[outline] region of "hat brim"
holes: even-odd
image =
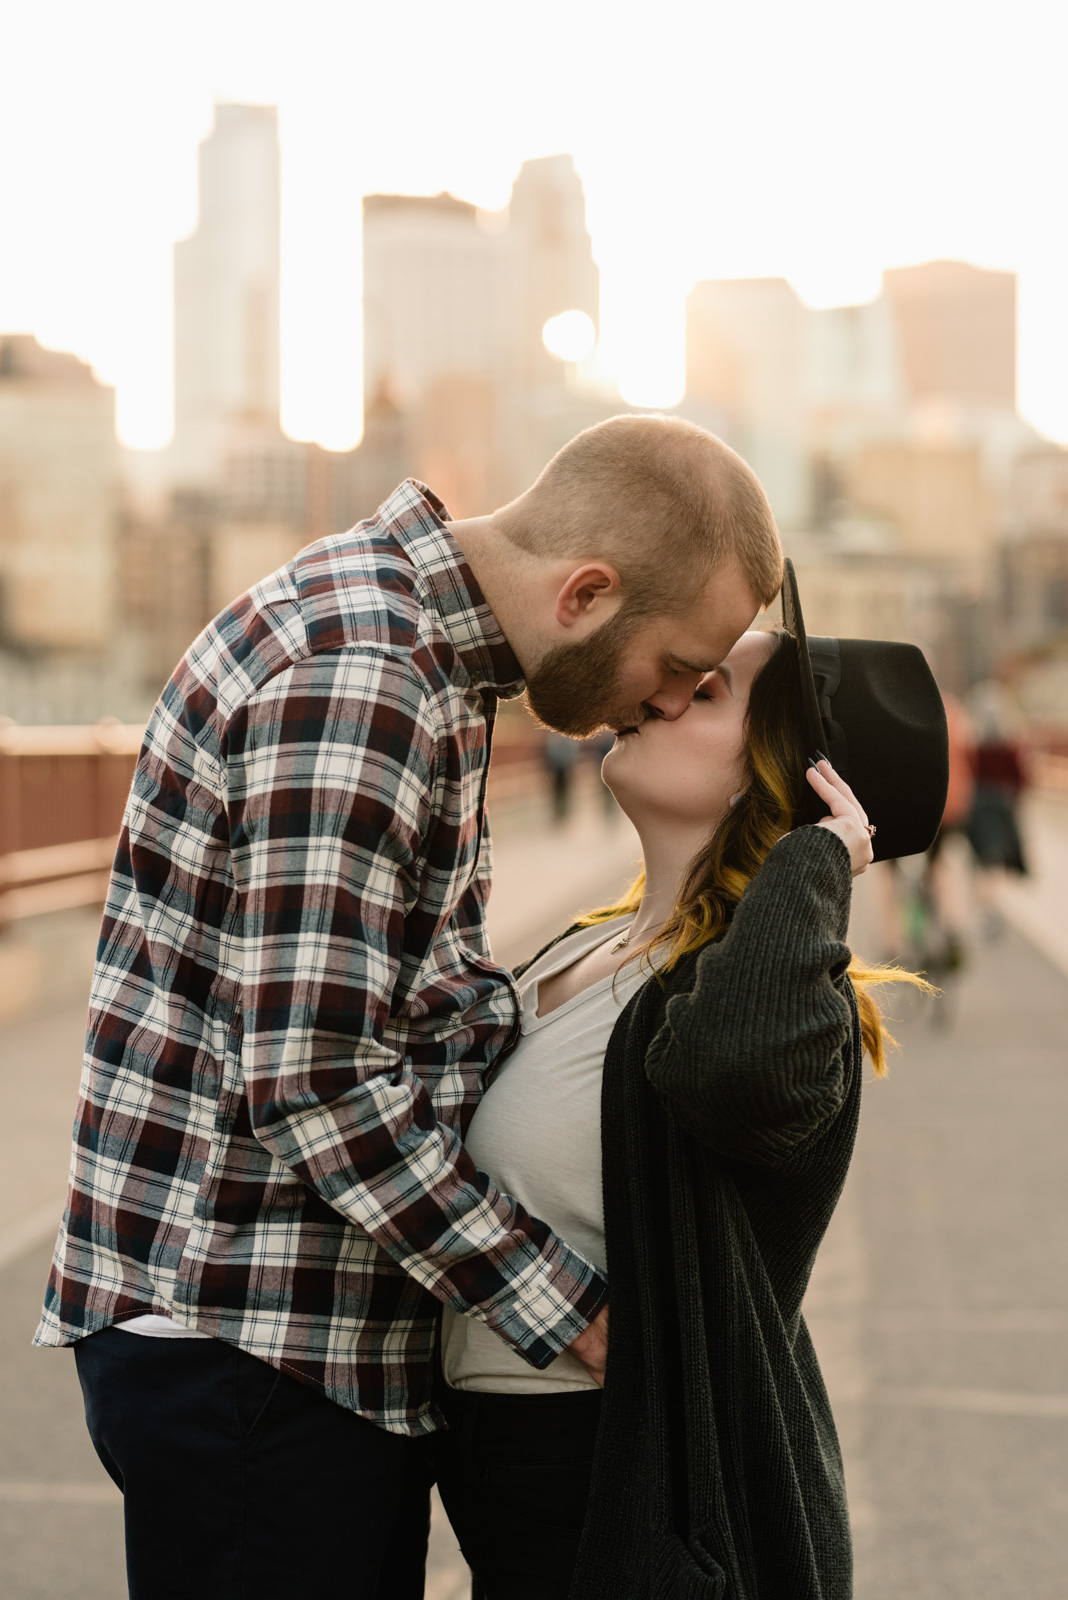
[[[803,754],[813,759],[825,754],[879,826],[873,845],[875,861],[922,853],[932,844],[942,820],[948,784],[948,742],[944,704],[929,665],[917,646],[903,642],[809,637],[805,628],[793,565],[786,559],[782,593],[783,623],[796,640]],[[818,822],[829,810],[803,776],[796,804],[799,821]]]
[[[794,567],[791,559],[787,556],[784,560],[784,574],[781,595],[783,626],[796,640],[800,685],[803,740],[806,756],[816,759],[818,751],[824,748],[824,731]]]

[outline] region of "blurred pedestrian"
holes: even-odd
[[[915,964],[940,983],[963,967],[970,910],[967,880],[971,855],[966,832],[972,808],[974,788],[974,740],[967,711],[955,697],[943,694],[947,725],[949,775],[945,811],[937,834],[926,854],[912,859],[887,861],[872,884],[878,916],[882,958]],[[946,1006],[938,1007],[939,1020],[945,1021],[948,1015]]]
[[[978,883],[984,930],[989,937],[997,934],[1003,925],[997,898],[1006,875],[1025,875],[1028,871],[1019,827],[1018,802],[1027,784],[1026,771],[1019,742],[1011,732],[1011,712],[1004,689],[996,683],[982,685],[972,694],[978,723],[973,757],[974,791],[966,829],[979,873]]]
[[[927,854],[927,891],[933,923],[932,935],[922,958],[925,967],[937,981],[961,969],[965,958],[965,937],[968,918],[967,887],[958,848],[967,849],[967,830],[974,802],[975,742],[970,720],[961,702],[952,694],[944,694],[948,741],[949,773],[946,804],[941,826]]]
[[[619,817],[619,809],[611,790],[603,778],[602,767],[605,756],[613,747],[616,741],[616,735],[610,730],[603,730],[591,737],[586,743],[585,747],[596,767],[604,814],[608,821],[613,822]]]
[[[566,1353],[535,1372],[476,1318],[445,1311],[442,1402],[450,1425],[437,1447],[440,1492],[484,1600],[699,1600],[846,1600],[853,1593],[849,1523],[835,1424],[800,1307],[815,1256],[845,1181],[859,1117],[863,1050],[882,1073],[885,1036],[870,985],[916,977],[863,964],[845,946],[853,878],[874,858],[923,852],[943,815],[946,781],[945,717],[931,672],[914,646],[806,638],[789,566],[783,612],[791,632],[745,634],[674,723],[650,716],[621,734],[605,762],[606,777],[642,839],[643,873],[624,899],[575,923],[521,971],[521,1037],[491,1082],[466,1135],[475,1163],[608,1272],[611,1314],[605,1386]]]
[[[581,748],[575,740],[552,730],[547,734],[542,747],[542,757],[544,768],[549,779],[551,814],[554,824],[561,825],[572,811],[573,773]]]
[[[36,1342],[74,1347],[92,1443],[123,1496],[130,1600],[220,1600],[342,1594],[354,1600],[416,1600],[423,1592],[433,1434],[444,1421],[434,1394],[441,1304],[481,1319],[534,1371],[567,1348],[596,1378],[604,1372],[607,1312],[603,1271],[476,1170],[459,1137],[519,1016],[512,976],[491,961],[483,922],[491,877],[482,805],[496,700],[526,692],[541,723],[573,735],[683,714],[707,664],[720,661],[780,583],[782,552],[767,500],[751,470],[714,436],[680,419],[624,416],[587,430],[557,454],[529,491],[491,515],[453,524],[439,499],[410,479],[365,524],[311,545],[220,614],[178,664],[149,721],[114,862],[96,963],[67,1202]]]

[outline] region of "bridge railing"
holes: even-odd
[[[0,718],[0,926],[29,916],[103,903],[123,813],[144,730],[142,725],[107,721],[85,726],[26,726]],[[543,782],[536,731],[532,727],[530,739],[510,737],[495,745],[488,788],[489,804],[510,804],[538,791]]]
[[[122,815],[144,728],[108,720],[94,725],[29,726],[0,721],[0,922],[102,902]]]

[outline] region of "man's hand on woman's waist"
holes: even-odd
[[[604,1387],[608,1340],[608,1329],[609,1307],[605,1304],[595,1317],[567,1348],[584,1365],[599,1387]]]

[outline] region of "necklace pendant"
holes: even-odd
[[[624,936],[616,943],[612,947],[612,953],[616,953],[624,949],[629,944],[629,934]]]

